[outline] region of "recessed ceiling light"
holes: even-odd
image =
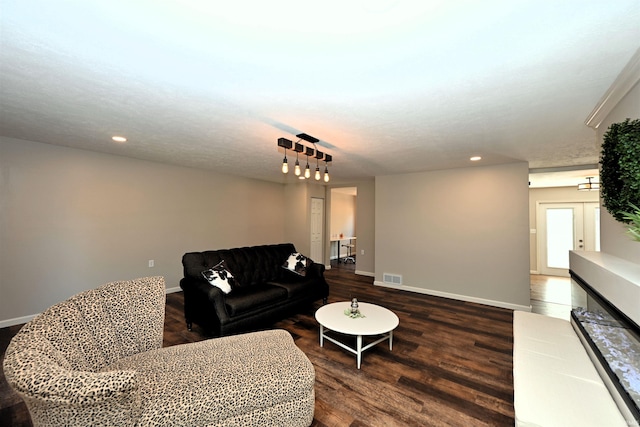
[[[124,137],[120,136],[113,136],[112,139],[113,141],[118,142],[125,142],[128,140]]]
[[[472,156],[474,157],[470,157],[470,161],[478,161],[482,159],[482,157],[478,156]]]

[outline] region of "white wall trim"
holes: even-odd
[[[26,323],[30,321],[41,313],[30,315],[17,318],[2,320],[0,320],[0,328],[4,328],[8,327],[22,324]],[[182,291],[181,287],[174,287],[165,289],[165,294],[173,293]]]
[[[35,314],[33,315],[25,316],[17,318],[9,319],[4,320],[0,321],[0,328],[4,328],[8,327],[22,324],[26,323],[30,321],[38,315],[39,314]]]
[[[364,271],[360,270],[355,270],[355,274],[360,275],[371,277],[375,277],[375,273],[371,272]],[[332,269],[331,265],[325,265],[325,269],[328,270]]]
[[[360,270],[355,270],[355,274],[360,275],[371,277],[375,277],[375,273],[371,272],[364,271]]]
[[[640,81],[640,47],[635,53],[610,87],[596,105],[594,109],[585,120],[585,124],[593,129],[597,129],[604,120],[618,104],[623,97]]]
[[[395,289],[423,294],[440,297],[469,302],[513,310],[531,312],[532,307],[523,305],[513,304],[501,301],[497,301],[474,297],[427,289],[403,285],[399,286],[390,285],[380,281],[374,281],[375,286],[385,287]]]

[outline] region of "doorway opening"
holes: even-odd
[[[600,200],[598,191],[578,191],[578,184],[588,181],[586,177],[594,177],[595,182],[599,181],[598,165],[584,165],[588,167],[557,168],[542,170],[530,170],[529,179],[530,225],[530,283],[532,312],[567,319],[571,308],[571,284],[569,276],[569,250],[599,251],[600,242]]]
[[[357,236],[356,217],[357,195],[357,187],[340,187],[331,189],[330,229],[329,233],[330,239],[330,262],[331,268],[340,268],[355,271],[355,266],[357,262]]]
[[[538,270],[540,274],[554,276],[569,277],[569,251],[573,250],[582,251],[600,251],[600,207],[598,202],[583,202],[561,203],[539,203],[537,208]]]

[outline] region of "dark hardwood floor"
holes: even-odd
[[[353,264],[334,266],[338,267],[327,271],[326,276],[331,288],[330,303],[356,297],[361,301],[380,304],[394,311],[401,321],[394,333],[393,352],[383,342],[365,352],[360,371],[356,367],[355,356],[327,341],[322,349],[319,345],[318,326],[313,315],[320,303],[272,326],[288,330],[312,362],[316,371],[316,401],[314,426],[514,426],[512,359],[512,312],[508,310],[373,286],[373,278],[355,275]],[[182,293],[167,294],[164,346],[168,346],[205,339],[196,327],[191,333],[186,329],[182,309]],[[3,375],[0,379],[0,426],[31,426],[24,404],[8,387]],[[0,329],[0,355],[2,359],[9,341],[21,326]]]

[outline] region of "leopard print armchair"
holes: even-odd
[[[287,331],[275,330],[233,336],[162,348],[165,299],[165,286],[163,277],[150,277],[135,280],[115,282],[79,294],[48,309],[23,327],[11,342],[5,354],[4,371],[8,384],[25,400],[35,426],[306,426],[313,421],[315,371],[309,360],[296,345]]]

